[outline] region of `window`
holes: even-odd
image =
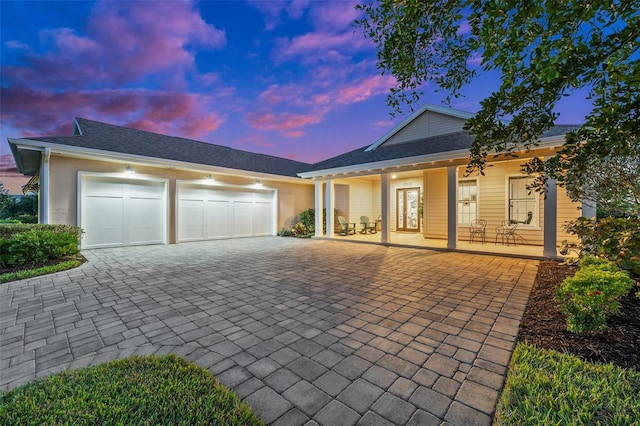
[[[477,219],[477,180],[474,179],[470,180],[460,180],[458,183],[458,223],[461,224],[466,225],[470,224],[472,220]]]
[[[533,226],[538,226],[538,193],[528,187],[533,184],[534,178],[530,177],[508,177],[508,218],[512,221],[517,222],[522,226],[530,225]]]

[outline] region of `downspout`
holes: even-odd
[[[39,223],[44,224],[49,224],[49,170],[51,149],[46,146],[42,154],[40,172],[40,184],[38,201],[39,205]]]

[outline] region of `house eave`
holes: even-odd
[[[297,175],[304,179],[316,179],[330,177],[334,177],[338,175],[361,173],[369,171],[376,171],[383,172],[387,169],[421,165],[446,161],[451,162],[469,159],[469,149],[458,150],[417,156],[407,157],[368,163],[364,163],[346,166],[300,173]],[[552,149],[561,146],[564,141],[564,135],[541,138],[539,142],[532,150],[537,150]]]

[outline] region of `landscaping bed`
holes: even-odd
[[[566,317],[560,310],[554,298],[556,288],[566,277],[574,274],[577,268],[574,266],[564,265],[554,261],[542,261],[539,267],[537,276],[519,329],[518,342],[527,342],[543,349],[549,349],[571,354],[581,359],[592,362],[612,363],[620,368],[633,368],[640,372],[640,299],[634,295],[640,289],[636,286],[630,293],[621,299],[623,315],[610,318],[607,323],[607,328],[590,334],[579,335],[566,331]]]

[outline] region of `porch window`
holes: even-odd
[[[538,193],[528,188],[533,184],[534,178],[530,177],[508,177],[508,219],[518,223],[522,226],[538,226]]]
[[[466,225],[470,224],[472,220],[477,219],[477,180],[473,179],[469,180],[462,180],[458,181],[458,224],[462,225]]]

